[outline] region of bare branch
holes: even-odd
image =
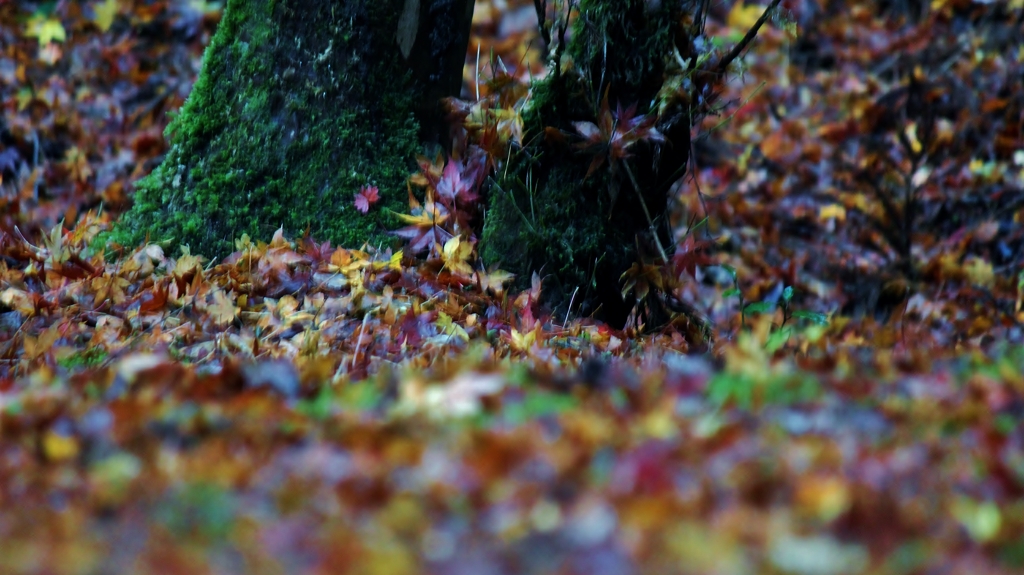
[[[718,64],[715,71],[720,76],[726,72],[728,67],[735,59],[739,57],[756,35],[760,28],[767,20],[773,10],[777,7],[781,0],[773,0],[755,24],[749,29],[744,37],[738,44],[734,46],[730,53],[723,58]]]

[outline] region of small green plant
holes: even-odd
[[[709,382],[707,390],[708,400],[718,408],[731,404],[741,409],[751,409],[768,405],[791,405],[811,402],[820,397],[822,390],[819,382],[809,374],[800,375],[785,373],[774,374],[766,378],[756,377],[748,373],[723,372],[714,376]]]
[[[57,359],[58,365],[68,370],[85,369],[100,366],[108,356],[107,350],[99,347],[90,347],[85,349],[64,357]]]
[[[795,291],[792,286],[784,286],[780,295],[762,301],[747,303],[739,286],[738,275],[733,266],[723,265],[721,267],[733,278],[733,287],[722,293],[724,298],[734,297],[738,298],[741,317],[741,328],[746,328],[746,319],[748,315],[773,313],[778,309],[782,310],[783,315],[781,324],[774,327],[765,344],[766,349],[771,353],[781,348],[787,342],[794,332],[794,320],[802,320],[806,325],[825,326],[829,325],[829,318],[827,314],[801,309],[792,309],[792,302]]]

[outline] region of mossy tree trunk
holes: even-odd
[[[162,164],[137,186],[134,206],[122,219],[113,240],[132,246],[146,239],[191,245],[193,252],[218,257],[234,251],[232,240],[244,234],[266,239],[280,226],[293,235],[309,230],[315,238],[356,247],[366,241],[393,241],[383,234],[394,226],[385,207],[404,212],[406,205],[405,181],[422,141],[440,139],[439,98],[459,94],[474,0],[228,0],[221,23],[205,55],[202,72],[185,105],[167,129],[172,144]],[[377,186],[382,200],[365,216],[354,207],[354,196],[363,185]]]
[[[228,0],[222,22],[207,51],[201,75],[179,116],[170,123],[171,147],[162,164],[137,186],[134,207],[123,219],[113,240],[134,246],[145,238],[189,244],[194,252],[219,257],[233,251],[233,240],[244,233],[263,239],[279,228],[348,246],[393,241],[386,231],[397,227],[389,214],[406,209],[405,181],[425,139],[445,144],[438,99],[458,93],[474,0]],[[488,192],[479,252],[487,265],[498,263],[527,285],[534,270],[543,274],[549,301],[562,314],[573,299],[584,314],[601,308],[607,322],[622,325],[634,303],[620,297],[620,276],[636,261],[665,259],[674,244],[668,221],[668,189],[685,172],[690,150],[690,129],[714,101],[716,84],[752,35],[717,63],[701,27],[707,0],[572,0],[579,12],[570,40],[550,76],[534,85],[532,103],[523,115],[528,144],[517,149]],[[631,119],[654,131],[612,154],[616,139],[588,143],[580,128],[583,123],[619,129]],[[354,196],[364,184],[378,187],[382,201],[364,216],[355,208]],[[601,169],[590,171],[595,156],[606,156]]]
[[[622,325],[636,301],[622,298],[620,276],[641,258],[653,263],[670,253],[674,244],[667,217],[669,188],[684,172],[690,154],[690,128],[704,105],[685,101],[694,88],[701,90],[700,68],[685,64],[701,55],[694,39],[700,23],[699,3],[640,0],[580,0],[579,11],[561,68],[534,87],[533,103],[523,119],[529,142],[490,191],[490,205],[481,241],[481,256],[529,283],[531,272],[539,270],[556,311],[563,314],[572,300],[574,312],[592,313],[600,308],[599,316],[614,325]],[[581,122],[600,126],[602,113],[627,123],[627,114],[616,110],[636,105],[636,118],[649,117],[662,137],[637,141],[626,158],[613,159],[607,145],[587,146],[578,128]],[[605,155],[601,168],[588,175],[594,156]],[[606,96],[610,111],[601,105]]]

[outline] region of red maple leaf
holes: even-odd
[[[368,212],[371,206],[379,200],[378,188],[376,186],[364,185],[356,195],[355,197],[354,204],[357,210],[364,214]]]
[[[633,104],[624,109],[618,104],[614,115],[610,110],[608,100],[608,92],[606,88],[598,115],[598,123],[582,121],[572,122],[573,126],[584,140],[576,144],[577,149],[592,149],[595,154],[586,174],[587,178],[607,161],[614,165],[616,161],[630,157],[629,149],[638,141],[647,140],[655,142],[665,142],[664,136],[654,127],[655,116],[636,116],[637,106]]]
[[[707,253],[712,243],[705,240],[696,240],[692,234],[689,234],[678,246],[672,258],[674,269],[677,275],[685,272],[690,276],[695,277],[697,266],[705,266],[714,264],[714,259]]]
[[[486,175],[486,155],[483,150],[475,146],[471,146],[463,158],[450,158],[443,170],[438,175],[436,166],[421,162],[421,170],[423,174],[436,191],[438,199],[450,209],[457,205],[467,207],[473,206],[479,198],[477,190]]]
[[[322,243],[318,243],[311,238],[306,237],[301,245],[301,254],[310,259],[313,266],[317,267],[324,262],[329,262],[331,256],[335,250],[331,245],[329,240]]]

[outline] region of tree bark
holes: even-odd
[[[243,234],[266,239],[278,228],[349,246],[394,242],[395,214],[406,211],[406,180],[425,141],[446,142],[439,99],[459,92],[474,0],[228,0],[222,22],[205,55],[203,70],[188,100],[168,129],[172,144],[162,164],[136,187],[135,204],[114,233],[114,242],[134,246],[146,238],[190,245],[194,252],[216,257],[230,253]],[[549,302],[560,314],[577,301],[574,311],[588,314],[599,309],[609,323],[621,325],[635,302],[620,295],[621,275],[637,261],[657,263],[670,254],[674,243],[668,221],[668,189],[688,165],[691,125],[710,107],[721,71],[696,65],[710,54],[701,23],[706,1],[580,0],[572,37],[548,78],[534,85],[532,103],[523,113],[527,144],[516,149],[487,194],[479,251],[484,261],[515,273],[524,286],[536,270],[545,277]],[[614,139],[597,146],[581,146],[580,123],[602,124],[613,110],[616,125],[630,106],[636,106],[635,118],[656,121],[659,138],[641,138],[616,158],[609,151]],[[353,199],[362,186],[377,186],[382,200],[365,215],[357,211]],[[599,154],[607,155],[600,171],[588,169]]]
[[[202,72],[181,112],[168,127],[172,145],[159,168],[137,184],[134,206],[121,221],[113,240],[131,246],[147,238],[191,245],[192,250],[212,257],[233,252],[233,241],[244,233],[265,238],[282,225],[290,235],[308,230],[315,238],[348,245],[394,240],[385,233],[396,226],[388,210],[406,210],[405,181],[422,142],[442,140],[443,129],[437,109],[439,98],[458,94],[472,16],[473,0],[229,0],[219,27],[205,55]],[[377,186],[382,201],[365,216],[354,208],[353,197],[363,185]]]
[[[490,205],[481,240],[481,254],[487,263],[515,273],[524,288],[535,270],[544,277],[548,301],[560,316],[574,303],[572,313],[596,314],[612,325],[623,326],[636,301],[621,294],[621,275],[640,259],[653,264],[671,253],[674,242],[668,220],[668,189],[685,172],[690,150],[690,129],[705,104],[685,102],[691,90],[701,90],[700,69],[668,69],[668,65],[700,54],[694,43],[699,2],[652,2],[648,0],[581,0],[566,58],[548,78],[534,86],[532,106],[524,115],[525,144],[490,191]],[[653,118],[665,141],[646,139],[629,148],[629,157],[612,159],[609,144],[588,146],[577,128],[582,122],[600,126],[603,114],[625,119],[620,111],[636,105],[636,118]],[[600,169],[589,171],[595,157],[604,154]]]

